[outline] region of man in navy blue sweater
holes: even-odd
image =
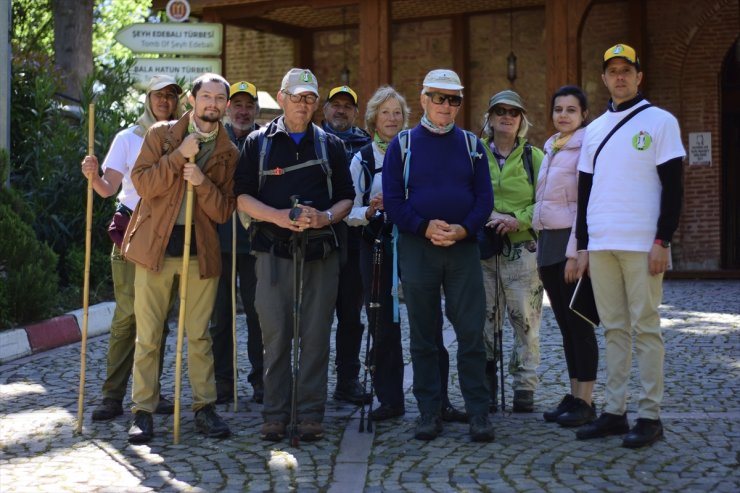
[[[493,207],[493,195],[485,150],[476,138],[476,151],[469,153],[465,132],[456,126],[454,121],[462,103],[462,86],[456,73],[446,68],[430,71],[424,80],[420,103],[424,111],[420,124],[409,132],[408,163],[404,163],[398,138],[392,141],[387,151],[383,168],[383,186],[384,206],[389,218],[399,229],[398,252],[410,327],[410,345],[414,378],[414,392],[421,415],[415,429],[415,439],[432,440],[442,431],[440,379],[437,347],[435,341],[441,286],[444,290],[447,316],[456,331],[458,346],[457,356],[459,379],[467,413],[470,418],[470,433],[473,441],[492,441],[495,435],[488,416],[489,395],[485,379],[486,360],[483,341],[485,314],[484,290],[475,233],[485,222]]]

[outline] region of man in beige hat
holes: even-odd
[[[285,75],[276,98],[284,114],[248,137],[235,176],[235,190],[239,209],[253,218],[252,248],[256,257],[257,288],[255,303],[263,333],[264,353],[264,397],[262,439],[278,442],[286,436],[286,424],[291,423],[292,438],[309,441],[321,439],[324,433],[323,422],[326,402],[330,336],[339,275],[338,228],[346,227],[343,219],[350,211],[355,194],[343,145],[340,139],[311,123],[313,115],[318,108],[318,82],[309,69],[293,68]],[[292,353],[294,330],[298,332],[299,354]],[[291,365],[292,357],[299,358],[298,366]]]
[[[182,115],[181,106],[178,100],[183,91],[174,78],[167,75],[154,75],[148,83],[143,113],[134,125],[118,133],[115,137],[103,163],[103,175],[99,176],[97,156],[86,156],[82,163],[82,174],[93,177],[93,188],[102,197],[109,197],[118,191],[116,212],[109,227],[109,233],[113,242],[111,257],[111,269],[116,305],[111,323],[107,362],[107,375],[102,389],[103,400],[92,412],[92,421],[107,421],[123,414],[122,402],[132,370],[136,333],[136,323],[134,313],[134,285],[135,265],[125,260],[121,253],[121,242],[131,215],[139,201],[139,196],[132,183],[130,174],[149,127],[156,122],[177,119]],[[158,404],[155,410],[156,414],[173,414],[174,404],[160,395]],[[160,356],[160,379],[165,347],[164,341],[170,329],[165,322]]]
[[[463,102],[462,84],[456,73],[445,68],[428,72],[424,80],[420,100],[424,113],[418,126],[400,133],[387,148],[382,174],[384,207],[388,217],[398,228],[398,257],[409,320],[414,381],[413,388],[420,414],[414,435],[419,440],[432,440],[442,432],[442,401],[436,337],[441,300],[440,287],[444,291],[446,315],[454,327],[458,340],[457,358],[460,385],[470,423],[470,436],[473,441],[487,442],[494,440],[494,431],[489,420],[489,398],[485,380],[486,357],[483,342],[483,328],[485,320],[485,298],[476,235],[494,205],[487,160],[483,146],[475,136],[455,126],[455,119]]]

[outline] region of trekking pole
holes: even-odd
[[[76,430],[78,434],[82,432],[84,404],[84,396],[86,373],[86,350],[88,330],[89,294],[90,274],[91,252],[91,236],[93,209],[93,178],[92,173],[88,177],[87,187],[86,220],[85,249],[83,291],[83,315],[81,337],[80,366],[80,377],[78,401],[77,427]],[[88,128],[88,155],[94,155],[94,125],[95,103],[89,103]]]
[[[303,281],[302,277],[304,256],[303,245],[304,241],[298,233],[293,233],[292,239],[293,273],[293,294],[294,298],[293,313],[292,365],[291,409],[290,426],[290,442],[293,447],[299,447],[299,438],[297,428],[297,387],[299,355],[300,315]],[[294,221],[300,216],[302,209],[298,207],[299,199],[299,195],[294,195],[290,197],[292,202],[292,207],[289,214],[290,221]]]
[[[237,367],[237,344],[236,321],[236,263],[237,213],[235,209],[232,215],[232,236],[231,289],[232,324],[232,345],[233,349],[232,354],[233,378],[233,411],[237,412],[238,408],[237,387],[238,370]]]
[[[181,272],[180,277],[180,304],[179,309],[176,360],[175,401],[174,416],[174,435],[173,442],[175,445],[179,443],[180,433],[180,414],[182,359],[182,355],[188,283],[188,276],[190,256],[190,249],[192,229],[193,203],[193,182],[187,181],[185,221],[184,230],[184,243]],[[195,163],[194,156],[190,156],[189,163]]]
[[[377,215],[383,218],[383,224],[380,229],[374,240],[373,246],[371,290],[368,307],[373,318],[367,332],[363,384],[363,393],[367,388],[368,374],[370,374],[370,394],[371,398],[367,415],[367,431],[372,433],[372,419],[371,415],[373,408],[374,383],[373,376],[375,372],[377,355],[376,348],[370,349],[371,341],[371,331],[373,338],[373,345],[377,345],[378,341],[377,337],[381,329],[381,313],[380,290],[382,272],[383,248],[383,234],[385,223],[385,215]],[[360,432],[365,431],[364,421],[365,417],[365,403],[363,398],[362,402],[359,429]]]
[[[495,256],[496,277],[495,298],[496,296],[494,323],[497,330],[495,334],[495,341],[498,353],[500,370],[500,376],[501,410],[503,415],[505,412],[505,385],[504,366],[503,343],[503,314],[501,313],[500,300],[500,286],[501,282],[500,263],[499,261],[500,255]]]

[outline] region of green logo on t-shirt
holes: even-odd
[[[648,149],[652,143],[652,138],[648,132],[644,131],[641,131],[632,138],[632,144],[635,149],[639,151],[643,151]]]

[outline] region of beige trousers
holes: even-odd
[[[630,371],[632,360],[632,344],[633,334],[638,363],[641,388],[638,409],[639,418],[658,419],[663,395],[663,373],[664,347],[660,326],[660,317],[658,310],[662,297],[662,274],[653,276],[648,271],[648,252],[608,251],[589,251],[590,270],[595,298],[602,324],[605,330],[607,375],[606,384],[606,412],[619,415],[625,412]]]
[[[182,268],[182,257],[165,257],[162,271],[158,273],[152,272],[140,266],[136,266],[134,308],[137,325],[137,332],[133,372],[133,412],[140,411],[154,412],[159,398],[159,353],[162,342],[163,324],[167,316],[172,285],[180,275]],[[187,368],[193,396],[192,407],[195,411],[216,401],[216,394],[212,342],[208,328],[217,290],[218,278],[200,279],[198,260],[194,255],[189,262],[187,299],[185,313],[185,328],[187,340]]]

